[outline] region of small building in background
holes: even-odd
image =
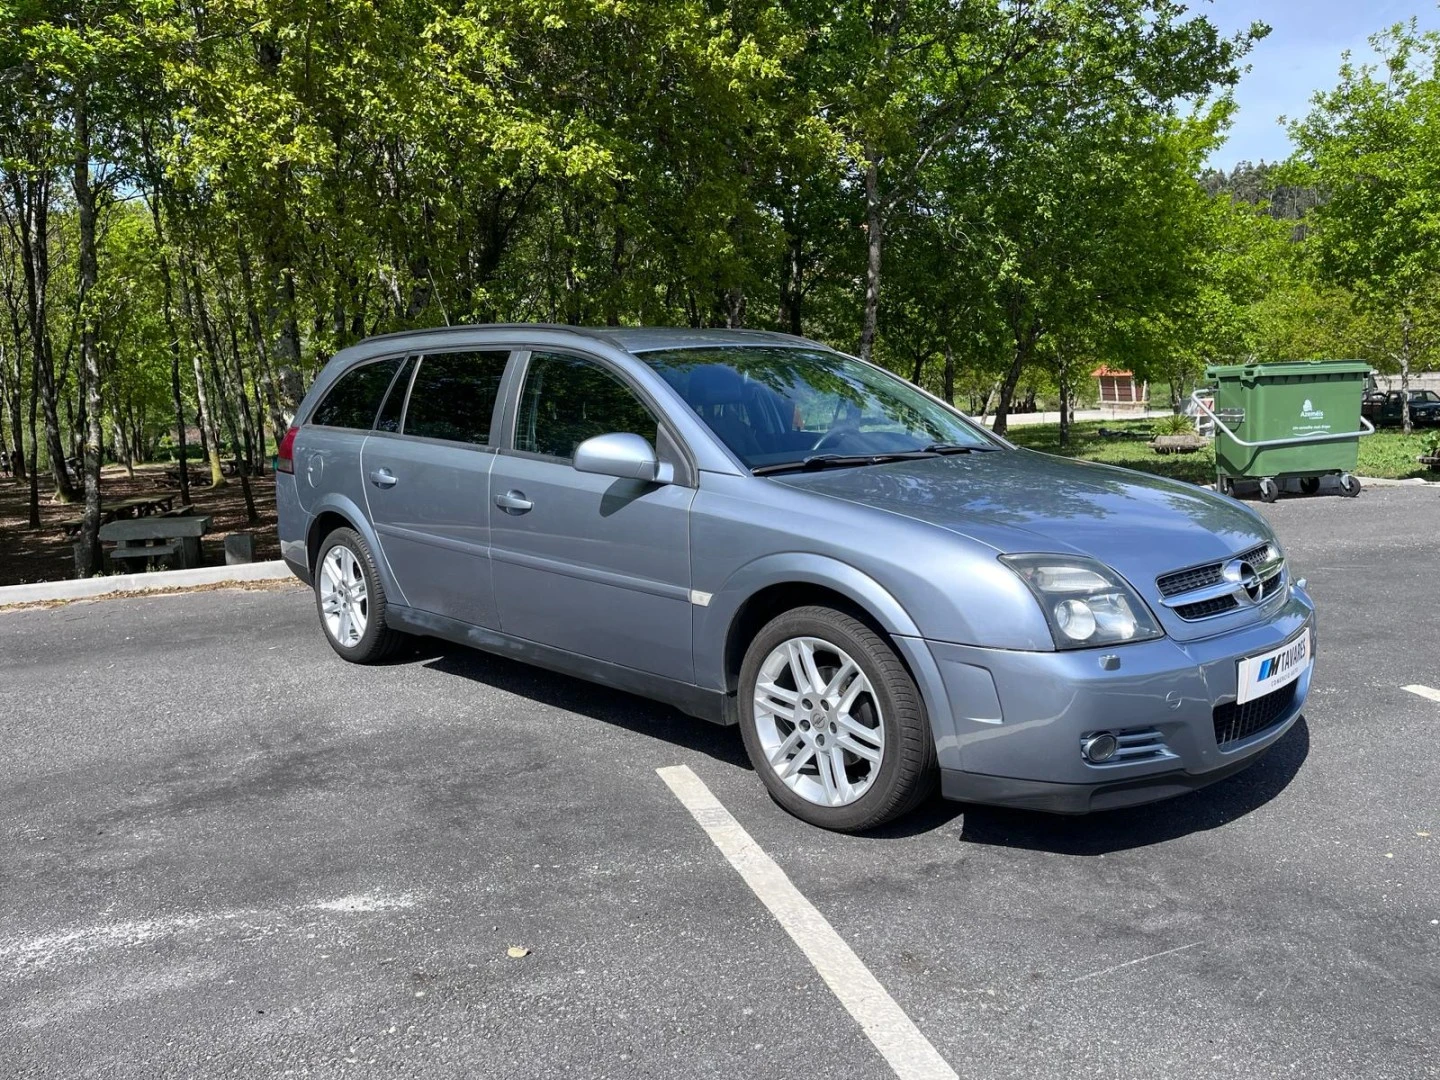
[[[1091,373],[1098,383],[1098,405],[1102,408],[1132,409],[1143,412],[1148,406],[1148,382],[1137,382],[1131,371],[1113,369],[1102,365]]]

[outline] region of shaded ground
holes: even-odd
[[[42,477],[40,508],[42,526],[38,531],[28,528],[28,481],[0,477],[0,586],[74,577],[73,540],[65,536],[60,523],[81,516],[83,506],[50,501],[47,477]],[[252,532],[256,536],[256,559],[279,558],[273,476],[251,479],[253,497],[260,521],[254,526],[247,524],[240,480],[231,478],[225,487],[214,489],[192,484],[191,494],[196,513],[214,518],[202,545],[206,566],[224,563],[224,537],[233,532]],[[133,481],[120,466],[107,467],[102,473],[102,503],[142,495],[155,495],[167,491],[178,491],[178,484],[166,481],[167,464],[137,467]]]
[[[1097,461],[1201,484],[1212,484],[1216,478],[1213,444],[1193,454],[1156,454],[1147,444],[1155,428],[1155,421],[1104,421],[1083,421],[1072,425],[1070,447],[1063,449],[1059,446],[1059,424],[1034,424],[1014,427],[1006,436],[1010,441],[1034,450]],[[1418,432],[1408,436],[1394,430],[1383,430],[1360,440],[1357,475],[1381,478],[1440,480],[1440,475],[1417,462],[1423,436]],[[1100,434],[1101,429],[1124,432],[1127,437],[1111,438]]]

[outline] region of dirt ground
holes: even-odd
[[[0,586],[74,577],[73,540],[65,536],[60,523],[82,515],[84,506],[51,501],[49,477],[42,475],[40,498],[41,529],[32,531],[27,524],[28,482],[0,476]],[[250,479],[259,524],[247,525],[240,479],[231,477],[222,488],[191,485],[191,497],[197,514],[213,517],[202,545],[205,566],[224,564],[224,537],[234,532],[252,532],[256,538],[256,560],[279,558],[273,476]],[[132,481],[121,466],[108,466],[102,471],[101,502],[170,491],[178,494],[178,483],[166,480],[166,470],[174,465],[158,464],[137,467]],[[208,480],[208,468],[202,475]]]

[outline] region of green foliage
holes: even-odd
[[[1162,417],[1155,422],[1154,430],[1157,435],[1180,435],[1193,434],[1197,431],[1193,417],[1181,413],[1177,413]]]
[[[1061,448],[1058,425],[1027,425],[1013,428],[1007,437],[1020,445],[1043,452],[1101,462],[1200,484],[1212,484],[1216,478],[1213,444],[1191,455],[1162,455],[1152,452],[1146,441],[1152,430],[1153,421],[1079,422],[1072,426],[1070,446]],[[1357,475],[1393,479],[1428,477],[1428,472],[1414,460],[1421,451],[1421,437],[1394,431],[1382,431],[1360,439]],[[1131,437],[1105,437],[1100,434],[1101,427],[1110,432],[1119,431]]]
[[[0,417],[12,442],[32,398],[41,398],[42,454],[73,453],[87,403],[80,342],[94,347],[111,455],[145,455],[179,425],[232,448],[279,438],[295,393],[334,352],[376,332],[486,320],[753,326],[786,330],[857,349],[974,410],[1036,390],[1051,400],[1089,394],[1096,365],[1125,368],[1182,398],[1209,362],[1355,355],[1389,367],[1402,344],[1418,362],[1434,336],[1435,169],[1434,40],[1395,31],[1385,79],[1351,68],[1297,131],[1297,163],[1205,172],[1235,107],[1227,95],[1264,25],[1229,36],[1173,0],[836,0],[626,0],[330,0],[220,0],[197,6],[162,0],[0,0],[0,334]],[[97,279],[82,299],[75,180],[90,177],[98,194]],[[28,284],[25,259],[44,254],[49,282]]]

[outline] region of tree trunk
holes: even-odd
[[[872,154],[867,153],[868,159],[864,176],[867,240],[866,286],[862,330],[859,353],[861,360],[871,361],[878,328],[878,314],[881,279],[883,231],[883,217],[879,188],[878,163]]]
[[[242,239],[237,242],[237,252],[243,299],[246,309],[246,318],[256,353],[257,367],[256,390],[258,411],[258,401],[263,381],[265,401],[272,430],[274,444],[278,447],[286,431],[286,424],[282,414],[274,373],[270,360],[270,354],[255,298],[250,256],[247,246]]]
[[[803,320],[802,316],[804,283],[803,237],[799,235],[799,227],[794,214],[787,209],[785,224],[786,244],[782,257],[780,301],[780,323],[783,330],[796,336],[803,336]]]
[[[945,360],[944,367],[944,396],[946,401],[953,404],[955,396],[955,381],[956,367],[952,342],[947,339],[945,343],[944,356]]]
[[[39,529],[41,525],[39,508],[38,463],[38,414],[39,388],[38,355],[32,352],[32,374],[29,410],[29,460],[28,525],[33,529]]]
[[[1005,434],[1008,429],[1008,416],[1018,382],[1026,365],[1031,359],[1038,335],[1033,329],[1026,329],[1017,334],[1011,365],[1006,372],[1001,384],[1000,398],[995,411],[995,416],[992,428],[996,434]]]
[[[196,300],[191,294],[189,271],[182,258],[181,269],[181,290],[182,312],[191,332],[191,357],[197,397],[199,426],[211,473],[211,488],[217,488],[225,485],[219,452],[218,432],[209,403],[201,361],[202,341],[198,330]]]
[[[1069,367],[1062,357],[1059,362],[1059,371],[1058,378],[1060,397],[1060,420],[1059,443],[1062,448],[1068,448],[1070,441],[1070,416],[1069,403],[1071,390]]]
[[[1411,342],[1413,322],[1409,309],[1407,307],[1402,313],[1402,338],[1399,359],[1400,363],[1402,410],[1402,427],[1405,434],[1411,434],[1413,430],[1409,399],[1409,380],[1411,356]]]
[[[98,334],[91,306],[91,296],[98,279],[95,193],[90,181],[90,136],[88,124],[88,86],[77,85],[73,121],[76,147],[73,176],[73,189],[77,209],[79,240],[78,306],[80,313],[80,361],[84,379],[85,444],[84,448],[85,508],[77,557],[77,576],[86,577],[103,572],[103,559],[99,536],[101,505],[100,481],[103,432],[103,406]]]

